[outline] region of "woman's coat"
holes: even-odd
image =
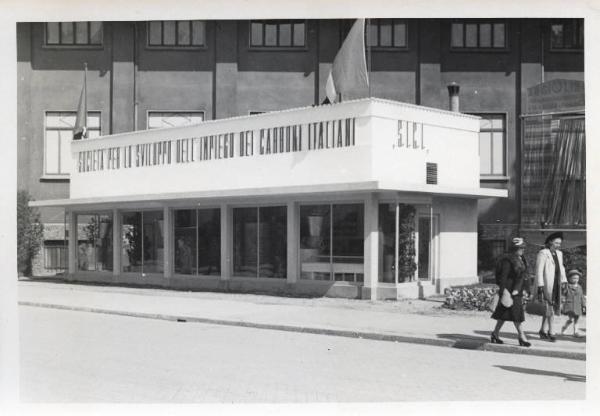
[[[544,296],[546,300],[552,300],[552,290],[554,286],[555,270],[555,264],[550,249],[546,248],[540,250],[537,256],[536,263],[536,283],[537,287],[544,286]],[[566,283],[567,281],[563,261],[563,256],[561,250],[556,250],[560,269],[560,283]]]

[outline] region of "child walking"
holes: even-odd
[[[583,308],[585,308],[585,297],[582,288],[579,284],[579,279],[582,275],[580,271],[576,269],[568,271],[567,275],[568,283],[565,289],[565,302],[563,307],[563,311],[568,317],[568,319],[562,328],[561,332],[563,335],[568,328],[573,322],[574,337],[581,337],[582,335],[579,331],[578,324],[579,317],[583,314]]]

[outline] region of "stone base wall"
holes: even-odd
[[[335,297],[353,299],[370,299],[370,289],[361,285],[343,282],[300,280],[294,283],[289,283],[284,279],[235,277],[222,280],[217,276],[192,276],[176,275],[166,279],[160,274],[149,274],[143,276],[132,273],[124,273],[116,276],[111,272],[93,272],[80,272],[73,275],[62,275],[65,281],[77,283],[93,283],[120,286],[155,288],[181,290],[268,294],[283,296],[318,297]],[[421,298],[433,295],[436,291],[436,286],[428,282],[412,282],[393,287],[377,287],[377,299],[400,299],[404,298],[413,299]],[[462,280],[456,284],[462,284]]]

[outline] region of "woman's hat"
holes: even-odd
[[[511,240],[511,248],[515,250],[521,248],[525,248],[525,244],[526,246],[524,239],[520,237],[516,237]]]
[[[555,232],[549,235],[548,235],[545,241],[545,244],[547,244],[554,240],[558,238],[563,239],[563,233],[561,232]]]
[[[567,276],[570,277],[572,275],[579,275],[577,276],[582,277],[582,272],[580,270],[576,269],[572,269],[568,271]]]

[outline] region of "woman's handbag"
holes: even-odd
[[[488,307],[489,307],[489,310],[493,312],[495,311],[499,302],[500,297],[499,297],[498,293],[495,293],[492,298]]]
[[[547,303],[544,301],[532,300],[527,303],[526,307],[526,311],[528,314],[540,316],[545,316],[546,314]]]
[[[513,304],[513,300],[511,295],[510,294],[507,289],[504,289],[500,300],[501,304],[506,308],[510,308]]]

